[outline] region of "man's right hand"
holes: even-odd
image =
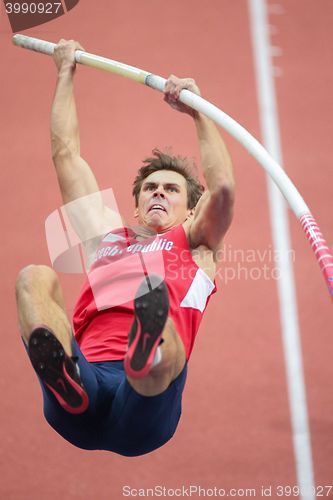
[[[56,46],[54,50],[53,58],[60,74],[62,70],[66,71],[67,70],[74,71],[76,66],[75,57],[75,50],[85,50],[80,44],[79,42],[72,40],[68,40],[61,39]]]

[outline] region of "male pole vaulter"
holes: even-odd
[[[177,110],[189,114],[195,123],[207,191],[198,181],[189,160],[154,149],[151,157],[145,160],[134,181],[133,192],[139,230],[115,223],[114,214],[103,203],[94,174],[80,154],[79,133],[73,87],[75,68],[75,49],[83,49],[77,42],[61,40],[54,51],[54,60],[58,70],[58,76],[51,117],[52,154],[64,205],[92,194],[96,198],[88,213],[73,217],[72,223],[85,246],[90,267],[74,311],[72,326],[66,314],[61,288],[55,270],[43,265],[29,265],[19,272],[16,289],[20,331],[30,359],[42,385],[45,418],[52,427],[69,442],[80,448],[107,450],[128,456],[135,456],[150,452],[166,443],[174,435],[181,413],[181,403],[188,363],[200,322],[210,297],[216,290],[214,281],[218,252],[232,219],[234,196],[234,181],[231,161],[225,145],[215,126],[210,120],[180,102],[179,97],[182,88],[200,94],[194,79],[169,76],[164,91],[164,100]],[[107,298],[111,295],[120,299],[108,307],[98,308],[100,289]],[[164,264],[161,275],[149,273],[149,264],[158,256]],[[88,239],[92,228],[101,238]],[[132,293],[130,299],[123,301],[124,291]]]

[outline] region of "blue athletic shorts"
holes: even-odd
[[[160,447],[168,441],[174,434],[180,418],[182,396],[187,374],[187,363],[179,375],[164,392],[156,396],[143,396],[137,393],[127,381],[123,366],[123,361],[114,361],[89,363],[84,357],[75,339],[72,344],[73,350],[73,355],[79,358],[78,364],[82,381],[89,397],[89,406],[87,411],[82,414],[74,415],[67,412],[60,406],[51,391],[40,381],[43,393],[45,418],[55,431],[72,444],[80,448],[88,450],[102,450],[111,451],[126,456],[138,456],[152,451]]]

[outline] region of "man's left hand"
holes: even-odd
[[[186,89],[200,96],[200,92],[199,88],[196,83],[192,78],[179,78],[174,75],[170,75],[166,83],[164,90],[164,100],[173,108],[181,112],[186,113],[193,117],[197,116],[197,112],[190,107],[184,104],[179,101],[180,92],[184,89]]]

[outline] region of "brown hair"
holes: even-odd
[[[140,168],[134,181],[132,193],[135,198],[135,205],[138,206],[138,202],[139,196],[144,179],[154,172],[161,170],[169,170],[174,171],[180,174],[185,178],[187,185],[187,203],[189,210],[195,207],[201,196],[204,191],[204,186],[199,181],[197,177],[195,163],[187,158],[173,155],[159,151],[156,147],[152,152],[154,156],[143,160],[144,165]]]

